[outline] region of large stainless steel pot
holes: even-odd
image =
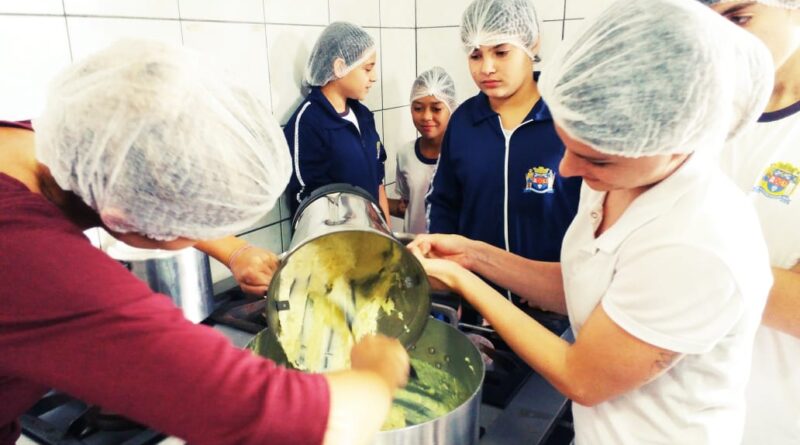
[[[175,305],[179,307],[187,319],[195,323],[199,323],[208,317],[214,309],[213,285],[210,270],[209,259],[207,255],[193,248],[188,248],[176,251],[150,250],[134,248],[112,239],[108,236],[101,239],[101,249],[125,266],[136,276],[143,281],[155,292],[169,296]]]
[[[289,250],[282,256],[281,263],[272,280],[268,291],[267,322],[277,338],[300,338],[307,333],[306,327],[316,311],[325,310],[323,305],[311,304],[311,289],[327,289],[327,295],[341,283],[341,277],[345,276],[355,305],[356,294],[382,300],[394,309],[386,312],[381,311],[377,318],[377,332],[397,338],[408,347],[419,337],[427,320],[431,305],[427,277],[419,261],[392,235],[377,205],[368,193],[359,188],[344,184],[334,184],[316,190],[300,206],[293,221],[294,231]],[[291,320],[303,320],[300,328]]]
[[[423,361],[452,375],[465,387],[468,396],[462,403],[445,415],[424,423],[393,430],[379,432],[373,441],[373,445],[474,445],[478,443],[479,435],[479,410],[484,373],[484,365],[478,350],[466,336],[453,326],[435,319],[429,319],[421,336],[409,350],[411,358]],[[274,336],[268,329],[258,334],[246,347],[255,353],[273,360],[283,365],[287,364],[286,359]]]

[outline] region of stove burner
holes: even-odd
[[[249,295],[244,293],[238,288],[234,288],[224,294],[223,298],[228,298],[225,302],[208,317],[209,318],[202,323],[210,325],[219,324],[232,327],[253,334],[257,334],[267,327],[265,311],[267,301],[264,297]]]
[[[22,430],[28,436],[44,444],[63,445],[146,445],[155,444],[164,439],[164,435],[121,416],[102,412],[101,408],[93,405],[88,405],[66,394],[51,391],[20,418]]]
[[[533,372],[531,368],[509,348],[499,335],[489,329],[470,326],[461,323],[460,328],[462,332],[478,334],[486,338],[494,345],[495,349],[485,348],[479,348],[491,358],[493,363],[487,366],[484,379],[482,395],[482,403],[503,409],[508,405]]]

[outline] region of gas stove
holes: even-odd
[[[461,332],[478,334],[488,339],[495,346],[490,355],[493,360],[485,375],[480,412],[481,445],[533,444],[544,445],[568,445],[572,439],[571,421],[568,401],[541,377],[530,369],[493,330],[480,326],[460,324]],[[98,407],[88,405],[65,394],[52,391],[22,417],[23,436],[42,444],[75,445],[143,445],[172,443],[164,435],[111,413],[105,413]],[[244,347],[255,335],[266,327],[265,310],[266,300],[260,297],[248,296],[236,288],[219,294],[217,308],[203,323],[223,333],[238,347]],[[571,334],[565,317],[529,309],[529,314],[553,332],[565,338]]]
[[[462,332],[469,334],[478,334],[489,340],[495,348],[491,355],[493,362],[487,369],[484,380],[480,417],[481,445],[535,444],[540,445],[569,445],[573,437],[570,408],[568,400],[519,358],[493,330],[485,327],[461,323],[459,327]],[[265,311],[266,301],[262,298],[247,296],[236,290],[231,290],[226,299],[228,303],[213,313],[205,322],[226,335],[239,347],[244,347],[254,335],[266,327]],[[560,315],[527,308],[523,308],[529,315],[551,331],[571,341],[568,318]],[[460,299],[453,296],[437,294],[432,297],[435,304],[456,307]],[[448,316],[434,310],[434,317],[442,319]]]

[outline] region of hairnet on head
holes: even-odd
[[[770,53],[759,40],[698,3],[684,0],[618,0],[590,24],[575,42],[560,49],[539,79],[539,88],[552,113],[555,123],[573,137],[604,153],[629,157],[691,152],[701,149],[719,149],[728,138],[737,134],[762,112],[771,93],[774,70]]]
[[[456,92],[454,82],[450,75],[441,67],[436,66],[418,75],[413,84],[410,99],[411,102],[423,97],[432,96],[445,104],[450,112],[452,113],[458,105],[456,97]]]
[[[245,89],[228,80],[195,52],[152,41],[124,40],[75,64],[56,77],[50,86],[44,111],[35,122],[37,159],[46,165],[61,188],[74,192],[99,214],[108,228],[121,233],[133,232],[158,240],[170,240],[179,237],[202,240],[223,237],[250,227],[271,209],[285,188],[291,173],[291,159],[282,131],[265,106]]]
[[[791,9],[800,9],[800,0],[754,0],[758,3],[761,3],[769,6],[773,6],[786,8]],[[744,3],[744,0],[698,0],[702,3],[709,5],[739,2]]]
[[[536,59],[536,46],[539,41],[539,27],[535,9],[530,0],[474,0],[464,11],[460,30],[462,42],[468,53],[481,46],[494,46],[502,44],[511,44],[523,50],[532,60]]]
[[[309,57],[305,74],[305,83],[311,86],[323,86],[333,80],[343,77],[353,69],[361,64],[376,51],[375,44],[372,38],[362,27],[346,22],[334,22],[326,27],[316,42]],[[344,61],[346,69],[341,72],[334,71],[334,61],[339,58]]]

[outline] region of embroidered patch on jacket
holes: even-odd
[[[777,162],[768,167],[756,186],[753,187],[753,190],[769,198],[776,199],[786,204],[791,202],[791,196],[797,187],[800,176],[800,168],[794,167],[791,163],[781,162]]]
[[[530,192],[541,194],[554,193],[554,188],[555,174],[551,169],[540,166],[529,169],[526,176],[524,193],[532,193]]]

